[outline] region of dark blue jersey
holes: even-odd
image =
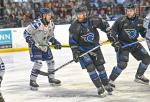
[[[99,43],[99,39],[100,39],[98,30],[96,29],[98,28],[105,32],[106,32],[106,28],[110,27],[109,26],[109,24],[105,21],[102,19],[98,17],[87,17],[89,18],[85,18],[87,19],[83,21],[85,22],[78,22],[77,20],[72,23],[69,29],[69,40],[70,48],[71,46],[72,50],[75,50],[86,51],[98,45]]]
[[[113,37],[118,39],[115,41],[120,41],[122,43],[129,43],[137,41],[137,39],[139,36],[140,34],[143,38],[144,36],[145,38],[146,30],[143,26],[143,19],[137,16],[133,17],[135,18],[130,19],[126,16],[124,16],[120,17],[119,19],[117,19],[113,25],[111,30],[112,36],[115,36]]]

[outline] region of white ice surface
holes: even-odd
[[[34,63],[30,62],[28,50],[27,52],[5,53],[0,55],[4,61],[6,66],[6,70],[4,78],[2,85],[1,90],[3,97],[5,100],[5,102],[150,102],[150,86],[148,85],[144,85],[137,83],[133,82],[134,78],[139,62],[137,61],[130,55],[130,60],[127,68],[121,74],[116,81],[116,88],[113,93],[113,95],[105,97],[106,98],[101,98],[97,95],[97,91],[95,87],[92,83],[86,71],[87,70],[82,70],[79,64],[79,63],[73,63],[63,68],[56,72],[56,77],[62,81],[62,85],[59,87],[53,87],[49,86],[47,77],[39,75],[37,81],[40,86],[38,91],[31,91],[29,88],[29,81],[31,69]],[[113,66],[116,65],[116,59],[114,49],[109,45],[103,45],[101,48],[105,58],[106,64],[105,63],[106,70],[109,76],[111,72]],[[52,49],[56,65],[55,66],[56,68],[63,64],[72,59],[71,51],[70,48],[64,48],[61,50],[56,50]],[[144,75],[150,79],[150,66]],[[47,67],[45,62],[43,62],[43,65],[42,69],[43,71],[47,71]],[[146,48],[147,48],[146,44],[144,43],[143,43]]]

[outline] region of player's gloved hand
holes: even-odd
[[[118,52],[122,50],[122,46],[118,40],[117,42],[113,42],[112,45],[115,49],[116,52]]]
[[[143,46],[139,43],[138,43],[134,45],[136,48],[140,50],[142,47]]]
[[[73,53],[73,59],[76,63],[79,62],[80,51],[77,51]]]
[[[61,45],[62,46],[60,42],[56,41],[55,45],[54,43],[54,48],[57,49],[61,49]]]
[[[62,46],[60,42],[58,41],[53,37],[52,38],[51,37],[49,41],[53,44],[51,45],[54,45],[54,48],[57,49],[61,49],[61,45]]]
[[[35,41],[31,38],[33,37],[27,36],[26,39],[26,41],[29,45],[29,47],[33,46],[35,43]]]

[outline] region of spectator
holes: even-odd
[[[110,20],[110,19],[107,14],[106,14],[104,9],[101,9],[100,12],[99,17],[100,17],[106,20]]]
[[[87,6],[90,15],[94,15],[99,16],[99,15],[103,17],[108,20],[116,19],[117,18],[125,13],[124,6],[127,4],[132,2],[133,3],[138,7],[139,14],[143,16],[147,13],[150,8],[149,6],[150,4],[150,0],[43,0],[43,2],[33,2],[33,0],[29,0],[29,2],[12,2],[15,0],[6,0],[4,6],[4,13],[3,17],[9,21],[10,21],[10,24],[4,23],[5,25],[5,27],[17,27],[21,24],[24,26],[32,19],[40,18],[39,9],[39,8],[44,7],[46,7],[52,9],[52,10],[56,16],[54,19],[55,23],[58,24],[63,24],[70,23],[71,20],[76,19],[74,15],[75,15],[75,9],[81,6]],[[14,26],[13,24],[18,24]],[[11,17],[8,16],[12,15],[11,16]],[[16,17],[13,16],[15,15]],[[19,22],[21,21],[21,23],[20,23]]]
[[[31,17],[31,14],[23,14],[22,17],[21,22],[21,26],[23,27],[27,27],[25,26],[30,25],[28,24],[32,21]]]

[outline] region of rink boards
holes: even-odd
[[[4,47],[2,48],[0,48],[0,52],[7,52],[22,51],[28,50],[28,46],[26,42],[25,41],[23,34],[23,33],[25,29],[26,28],[7,28],[5,29],[0,29],[0,46]],[[56,25],[55,28],[54,33],[57,40],[61,42],[63,46],[68,46],[69,36],[69,32],[68,30],[70,26],[70,24],[66,24],[64,25]],[[100,41],[102,42],[107,40],[107,38],[106,34],[98,29],[100,36]],[[109,23],[111,27],[112,25],[114,22],[115,21],[110,21]],[[4,46],[5,45],[7,46]]]

